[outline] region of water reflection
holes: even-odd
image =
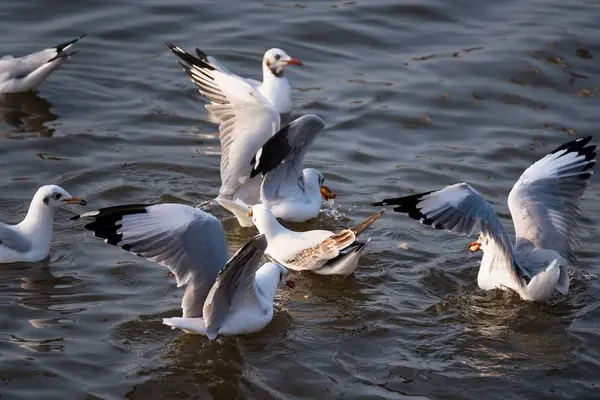
[[[47,123],[57,120],[58,116],[52,113],[50,110],[52,106],[49,102],[34,92],[19,93],[0,94],[0,120],[9,127],[0,126],[0,136],[10,138],[37,137],[51,137],[56,130],[47,126]]]

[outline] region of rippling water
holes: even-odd
[[[18,223],[37,187],[53,181],[97,207],[133,202],[173,201],[191,204],[216,196],[219,185],[219,146],[216,127],[208,122],[200,96],[163,43],[167,40],[187,49],[197,46],[219,57],[241,75],[259,77],[262,52],[276,46],[305,62],[305,68],[289,69],[287,75],[294,88],[295,115],[318,113],[329,127],[309,151],[308,163],[322,171],[338,194],[336,205],[343,218],[324,216],[301,227],[343,228],[375,211],[367,204],[385,197],[429,190],[460,181],[470,182],[488,198],[513,233],[505,199],[523,169],[560,144],[578,135],[595,135],[599,124],[600,50],[598,43],[599,2],[550,0],[485,2],[472,0],[269,2],[140,1],[4,0],[0,3],[2,52],[20,55],[88,33],[76,48],[81,51],[50,78],[38,93],[4,97],[0,104],[0,219]],[[165,269],[103,244],[67,218],[81,209],[60,210],[56,215],[54,247],[49,260],[35,264],[13,264],[0,267],[0,393],[3,399],[131,399],[232,398],[491,399],[522,398],[574,399],[597,398],[600,362],[598,232],[600,189],[594,177],[581,202],[582,217],[577,264],[572,269],[572,291],[543,306],[526,303],[507,293],[481,292],[475,283],[479,258],[468,256],[470,239],[431,229],[390,211],[369,230],[372,240],[355,276],[345,279],[299,274],[296,291],[280,291],[273,322],[260,334],[210,342],[162,326],[161,317],[178,316],[181,293]],[[233,250],[255,233],[229,220],[224,221]],[[229,218],[227,212],[216,210],[220,218]]]

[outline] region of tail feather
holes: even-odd
[[[242,227],[251,227],[254,225],[251,218],[247,215],[250,210],[250,207],[242,201],[238,199],[234,200],[223,197],[217,197],[215,200],[224,208],[233,214],[237,219],[239,223]]]
[[[177,328],[184,330],[187,333],[206,335],[206,329],[205,324],[203,318],[187,318],[175,317],[173,318],[163,318],[163,324],[170,326],[174,329]],[[209,338],[211,340],[215,338]]]
[[[561,269],[558,263],[558,260],[555,259],[545,270],[535,275],[524,289],[524,297],[528,300],[540,302],[545,302],[550,298],[557,287],[561,274]]]
[[[74,39],[60,44],[54,47],[58,53],[60,53],[65,50],[72,45],[87,35],[85,33]]]
[[[386,209],[382,209],[382,210],[374,214],[366,219],[362,222],[355,226],[349,229],[355,234],[356,238],[384,214],[385,210]]]

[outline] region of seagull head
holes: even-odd
[[[35,197],[39,199],[44,205],[54,209],[65,205],[72,204],[86,205],[88,203],[79,197],[72,196],[65,190],[61,187],[56,185],[46,185],[39,188],[37,192]]]
[[[325,181],[325,178],[323,174],[317,170],[312,168],[307,168],[303,170],[304,180],[310,185],[318,185],[322,199],[326,201],[337,198],[337,196],[328,186],[324,185]]]
[[[289,278],[288,277],[288,270],[283,265],[279,264],[277,264],[280,269],[280,278],[278,286],[281,287],[286,286],[293,289],[296,287],[295,281],[293,279]]]
[[[283,75],[283,71],[286,66],[289,65],[303,66],[303,62],[298,59],[290,57],[286,52],[280,49],[276,48],[272,48],[265,53],[263,59],[263,66],[267,67],[274,75],[278,77]]]
[[[474,253],[479,250],[484,251],[485,251],[485,246],[486,248],[488,242],[488,238],[484,236],[482,232],[480,232],[477,240],[472,242],[469,247],[470,253]]]
[[[254,224],[259,232],[262,233],[272,232],[274,230],[271,228],[276,228],[279,224],[270,209],[263,204],[259,203],[249,208],[247,215],[252,218]]]

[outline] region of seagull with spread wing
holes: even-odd
[[[197,58],[171,43],[167,43],[168,48],[181,60],[179,63],[197,86],[201,94],[207,97],[212,104],[237,104],[245,101],[247,95],[260,96],[266,100],[276,113],[280,114],[292,112],[291,86],[284,76],[284,69],[289,65],[303,66],[300,60],[291,57],[281,49],[274,48],[267,51],[264,55],[262,63],[263,78],[262,82],[252,79],[246,79],[234,74],[214,58],[196,48]]]
[[[248,207],[262,202],[273,208],[276,217],[287,221],[301,222],[318,216],[322,201],[335,198],[335,194],[324,184],[325,179],[322,173],[315,169],[303,167],[304,157],[310,145],[324,128],[324,121],[313,113],[298,118],[280,129],[280,116],[263,97],[253,97],[253,102],[237,104],[211,104],[206,107],[223,122],[219,125],[221,148],[221,160],[220,165],[221,185],[216,201],[222,206],[234,214],[241,226],[248,227],[253,225],[251,220],[247,217]]]
[[[258,332],[272,321],[274,297],[279,286],[295,287],[293,280],[287,278],[287,269],[279,264],[271,262],[259,265],[267,245],[265,235],[256,236],[239,249],[229,260],[225,232],[221,223],[217,218],[201,210],[183,204],[139,204],[104,208],[76,216],[71,219],[88,218],[94,220],[84,226],[96,236],[102,238],[107,242],[166,267],[175,275],[177,286],[187,285],[182,301],[183,317],[164,318],[163,323],[186,332],[205,335],[211,340],[219,336],[228,336]]]
[[[67,59],[77,51],[70,51],[72,47],[77,41],[85,36],[85,33],[79,37],[51,48],[46,49],[18,58],[9,55],[5,56],[0,59],[0,93],[11,93],[35,90],[41,85],[43,81]]]
[[[460,183],[437,190],[373,203],[374,206],[395,205],[394,211],[405,213],[410,217],[438,229],[444,229],[461,234],[471,234],[474,227],[479,222],[481,229],[478,239],[470,245],[470,252],[482,250],[483,256],[477,279],[479,287],[484,290],[498,288],[515,290],[524,300],[546,302],[556,290],[563,294],[567,293],[569,288],[568,263],[573,260],[574,236],[577,227],[578,203],[592,174],[591,168],[595,165],[595,145],[588,145],[592,137],[583,137],[563,144],[525,170],[509,194],[508,203],[516,233],[516,244],[512,244],[499,218],[482,195],[466,183]]]

